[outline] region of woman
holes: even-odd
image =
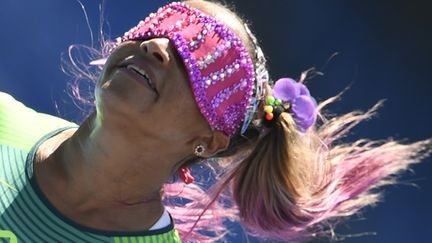
[[[322,124],[318,126],[316,122],[322,108],[334,99],[329,99],[318,106],[305,85],[287,78],[280,79],[272,86],[266,70],[265,59],[252,34],[236,15],[219,4],[195,0],[165,6],[132,29],[110,46],[108,58],[92,62],[104,66],[96,85],[96,109],[79,127],[63,120],[31,111],[6,94],[1,95],[2,133],[2,189],[0,226],[24,242],[72,242],[181,241],[214,241],[224,236],[223,219],[239,220],[253,235],[290,242],[328,234],[330,230],[323,226],[336,219],[353,214],[363,207],[377,201],[378,194],[369,190],[392,182],[390,177],[418,160],[417,156],[430,150],[430,140],[408,145],[362,141],[352,144],[330,145],[338,138],[346,134],[352,126],[372,115],[378,106],[365,113],[352,113],[330,120],[321,117]],[[212,188],[204,189],[194,183],[189,167],[202,162],[208,158],[216,158],[206,162],[214,168],[215,178]],[[188,185],[167,182],[176,174]]]

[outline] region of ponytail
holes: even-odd
[[[246,227],[251,230],[253,234],[260,236],[266,235],[266,237],[287,239],[284,235],[294,236],[298,228],[313,220],[313,215],[303,210],[301,206],[304,200],[311,197],[310,192],[313,186],[312,168],[315,161],[313,150],[316,146],[316,142],[310,139],[310,135],[302,135],[295,128],[295,122],[289,113],[282,113],[272,128],[259,140],[255,148],[248,157],[239,164],[233,183],[233,192],[234,198],[239,208],[240,217]],[[267,232],[272,232],[270,236]],[[296,239],[292,237],[290,241]]]
[[[334,141],[346,135],[350,129],[360,122],[369,118],[375,113],[381,102],[366,112],[353,112],[327,120],[319,112],[326,105],[339,97],[332,97],[317,107],[323,124],[319,127],[310,129],[304,134],[297,130],[292,115],[283,112],[269,132],[259,139],[251,153],[234,168],[229,179],[233,181],[232,191],[233,197],[238,207],[240,219],[253,236],[293,242],[302,241],[312,237],[330,235],[333,231],[333,220],[352,215],[362,208],[377,203],[381,195],[375,189],[381,186],[396,183],[395,176],[431,152],[432,139],[405,145],[394,141],[371,141],[363,139],[351,144],[339,144],[332,147]]]

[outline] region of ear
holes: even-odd
[[[210,138],[206,139],[205,150],[204,154],[201,156],[207,158],[212,156],[216,154],[221,151],[225,150],[228,148],[230,139],[227,135],[220,131],[215,130]]]

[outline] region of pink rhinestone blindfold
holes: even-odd
[[[221,131],[231,137],[236,132],[244,118],[253,93],[254,79],[254,65],[248,52],[241,40],[230,30],[217,20],[185,4],[175,2],[160,8],[156,13],[150,14],[147,18],[129,31],[122,37],[117,39],[117,44],[130,40],[141,40],[162,37],[167,37],[176,48],[183,61],[188,73],[195,100],[201,112],[213,129]]]

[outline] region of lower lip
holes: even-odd
[[[151,90],[154,91],[150,86],[147,81],[142,76],[138,74],[134,71],[130,70],[125,67],[120,67],[119,70],[124,73],[132,79],[145,86]]]

